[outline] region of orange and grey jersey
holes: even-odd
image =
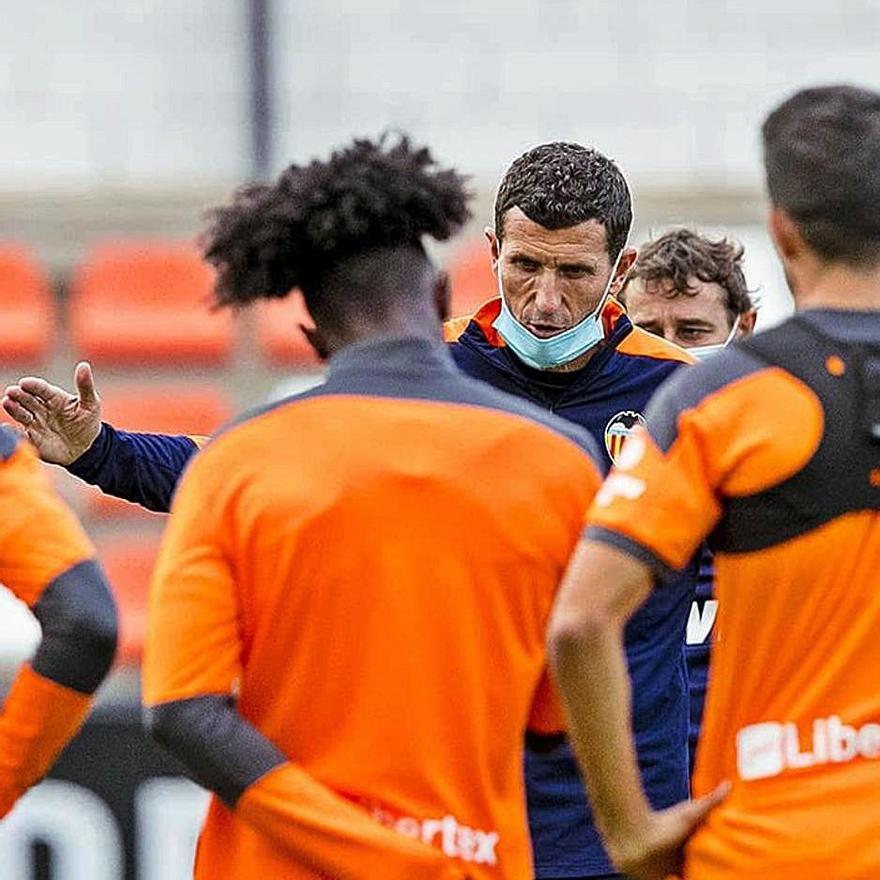
[[[33,611],[42,626],[42,638],[32,661],[20,670],[0,714],[0,816],[4,815],[24,791],[45,775],[61,748],[76,731],[88,711],[91,696],[109,670],[116,648],[116,611],[109,589],[95,558],[93,547],[75,518],[52,491],[33,450],[5,425],[0,428],[0,581]]]
[[[342,819],[318,841],[313,816],[290,821],[285,832],[266,816],[286,799],[262,799],[263,813],[254,806],[261,789],[295,767],[393,840],[416,841],[432,856],[443,855],[473,878],[529,877],[530,861],[521,764],[523,733],[543,699],[544,631],[554,595],[600,479],[592,440],[578,428],[460,373],[444,346],[416,339],[386,339],[349,347],[331,361],[326,385],[254,414],[217,436],[197,455],[180,484],[151,592],[144,688],[156,734],[219,796],[211,809],[199,850],[197,877],[393,876],[385,864],[368,873]],[[426,876],[403,860],[399,876]]]
[[[694,783],[696,794],[704,794],[725,778],[733,781],[733,793],[711,816],[689,846],[685,877],[715,880],[730,878],[866,878],[880,876],[880,692],[878,688],[880,612],[880,312],[809,311],[673,379],[658,395],[648,414],[648,431],[634,437],[594,503],[589,534],[645,561],[661,578],[686,562],[699,542],[709,535],[716,552],[716,588],[719,601],[718,636]]]

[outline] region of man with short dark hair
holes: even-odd
[[[880,609],[880,93],[845,85],[800,91],[772,112],[763,126],[764,157],[771,207],[768,224],[800,314],[672,379],[652,401],[647,428],[634,436],[594,503],[590,525],[562,587],[551,628],[551,654],[569,711],[570,729],[599,825],[617,866],[637,880],[660,880],[680,869],[682,845],[691,837],[683,861],[686,880],[866,880],[880,875],[880,693],[878,689]],[[628,727],[630,691],[622,656],[626,623],[659,584],[663,586],[708,535],[712,533],[724,637],[714,645],[714,670],[694,780],[695,801],[657,812],[644,796]]]
[[[472,316],[448,322],[446,334],[454,360],[465,373],[527,400],[587,429],[607,454],[605,469],[617,458],[657,388],[682,365],[693,361],[686,352],[633,326],[614,298],[637,254],[625,246],[633,217],[629,188],[617,164],[597,151],[572,143],[541,144],[515,160],[501,181],[495,207],[495,227],[485,230],[500,292]],[[25,427],[44,455],[109,493],[166,511],[180,474],[197,447],[195,439],[122,432],[102,423],[88,365],[79,365],[77,375],[78,397],[34,378],[8,389],[4,405]],[[634,704],[642,778],[657,808],[686,798],[689,784],[687,743],[688,717],[687,673],[684,653],[685,629],[696,577],[694,565],[663,593],[657,593],[632,623],[627,633],[627,650],[636,698]],[[614,873],[592,821],[574,758],[564,737],[532,735],[526,745],[526,780],[536,877],[541,879],[607,877]],[[546,730],[558,730],[559,715],[548,692]],[[466,474],[461,479],[479,479],[479,474]]]
[[[731,342],[752,335],[757,312],[742,269],[743,247],[727,238],[713,239],[685,228],[676,228],[643,245],[619,295],[633,323],[686,349],[692,355],[702,360],[721,351]],[[719,608],[713,589],[714,574],[711,554],[707,549],[702,557],[695,596],[688,619],[687,650],[690,698],[689,748],[691,770],[695,765],[695,754],[701,728],[709,672],[711,640]]]
[[[636,255],[626,244],[632,219],[630,192],[620,169],[601,153],[575,144],[551,143],[532,149],[512,163],[497,193],[494,228],[486,231],[501,294],[468,318],[448,327],[454,357],[464,372],[539,404],[588,429],[608,452],[608,464],[616,460],[658,386],[691,358],[679,348],[634,327],[612,295],[618,292]],[[685,626],[694,591],[695,571],[689,570],[663,593],[656,593],[627,630],[626,652],[632,679],[641,777],[654,804],[688,796],[688,690],[684,652]],[[605,877],[613,874],[582,793],[573,755],[566,740],[530,735],[526,755],[527,790],[537,878]]]

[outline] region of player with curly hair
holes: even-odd
[[[326,385],[250,414],[220,433],[197,455],[181,481],[153,580],[144,666],[144,695],[151,732],[215,795],[197,852],[197,878],[522,878],[531,871],[521,760],[523,730],[559,722],[541,689],[545,627],[558,583],[600,477],[587,433],[457,371],[440,333],[448,302],[447,281],[425,254],[422,238],[447,239],[468,216],[463,178],[405,140],[355,141],[326,160],[290,166],[275,183],[249,186],[215,213],[203,241],[206,258],[217,267],[216,303],[235,307],[300,288],[316,325],[311,339],[330,359]]]

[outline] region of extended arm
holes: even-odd
[[[179,435],[169,435],[120,431],[101,421],[101,399],[96,390],[90,364],[83,362],[76,366],[74,378],[77,393],[73,394],[41,378],[27,377],[6,388],[2,404],[7,413],[20,424],[44,461],[61,465],[86,482],[97,486],[107,494],[139,504],[153,511],[167,512],[178,481],[188,461],[201,445],[202,439]]]
[[[607,544],[584,541],[577,551],[560,592],[550,627],[549,644],[551,663],[561,689],[569,719],[569,735],[580,764],[596,821],[615,864],[626,874],[638,880],[661,880],[679,869],[680,846],[714,806],[727,794],[723,788],[701,800],[683,803],[664,811],[654,813],[642,788],[631,727],[630,690],[623,636],[625,623],[648,595],[654,578],[646,564]]]
[[[179,480],[188,462],[198,450],[201,439],[187,436],[129,432],[118,430],[103,422],[98,436],[86,452],[67,466],[68,471],[86,482],[99,487],[104,493],[135,503],[155,512],[168,512]]]

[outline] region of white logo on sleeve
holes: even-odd
[[[596,505],[600,507],[609,507],[616,498],[623,498],[629,500],[637,500],[646,490],[646,485],[644,481],[630,475],[617,471],[613,471],[604,482],[595,498]]]
[[[744,727],[737,733],[736,744],[738,772],[743,781],[774,777],[786,770],[801,769],[821,765],[845,763],[859,758],[874,759],[880,757],[880,723],[869,722],[858,728],[843,723],[837,715],[815,720],[812,725],[812,741],[802,744],[797,723],[764,722]]]

